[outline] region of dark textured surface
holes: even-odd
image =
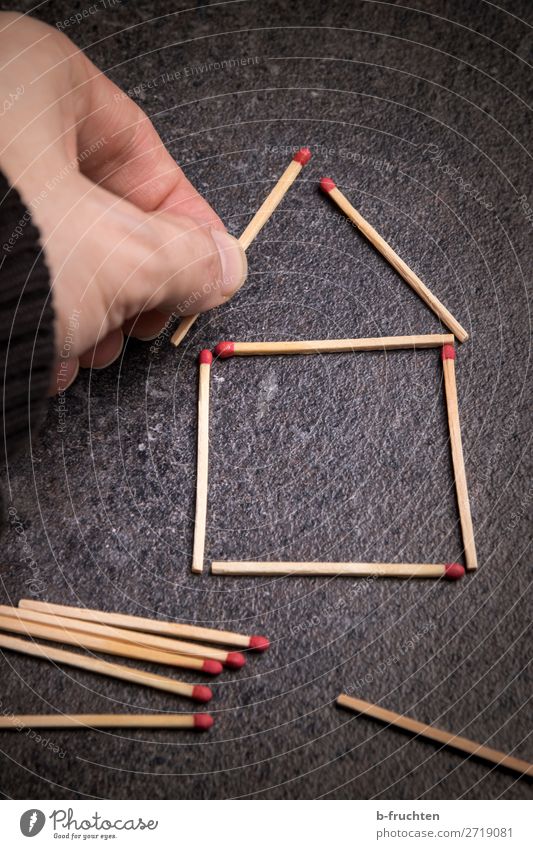
[[[381,2],[238,2],[188,9],[185,3],[134,4],[96,12],[66,31],[121,87],[133,88],[175,157],[236,235],[242,230],[297,146],[309,144],[315,157],[249,252],[250,283],[230,305],[200,319],[181,350],[130,343],[119,365],[79,379],[66,397],[67,433],[58,433],[58,406],[53,401],[32,461],[10,470],[9,487],[20,526],[11,526],[3,540],[2,598],[15,603],[22,595],[216,624],[270,635],[273,649],[215,686],[216,728],[203,738],[167,733],[56,733],[59,754],[25,735],[1,735],[2,792],[10,797],[219,798],[532,798],[532,784],[333,708],[334,697],[345,690],[533,760],[530,720],[528,561],[532,496],[528,476],[527,372],[530,354],[529,280],[531,225],[522,197],[532,199],[526,106],[532,47],[530,4],[414,0],[408,6]],[[472,338],[457,352],[458,384],[465,451],[480,569],[458,584],[312,579],[281,580],[193,577],[190,571],[195,475],[196,353],[220,339],[317,338],[439,332],[439,321],[316,190],[317,177],[328,173],[468,329]],[[211,478],[207,553],[209,558],[441,561],[462,557],[437,351],[220,362],[213,369]],[[2,711],[187,710],[184,700],[9,654],[2,658]],[[258,57],[247,66],[184,76],[184,68],[234,57]],[[59,2],[40,5],[38,15],[52,23],[69,17],[83,5]],[[182,77],[148,87],[148,81],[179,71]]]

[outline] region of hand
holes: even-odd
[[[53,391],[64,390],[75,377],[79,366],[101,368],[111,363],[121,352],[125,332],[142,339],[153,338],[164,326],[171,313],[192,314],[215,307],[228,299],[244,282],[247,270],[246,257],[237,240],[230,236],[209,204],[200,196],[166,150],[149,119],[140,108],[98,70],[66,36],[34,19],[10,13],[0,13],[0,103],[4,104],[0,128],[0,166],[11,183],[16,186],[40,230],[44,252],[51,275],[58,368]],[[59,364],[66,337],[70,346],[68,360]]]

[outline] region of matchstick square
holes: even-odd
[[[244,357],[255,356],[264,357],[284,355],[303,356],[332,353],[362,353],[370,351],[389,351],[437,348],[441,351],[450,442],[465,557],[466,568],[470,570],[477,568],[477,561],[462,448],[455,377],[455,358],[454,337],[450,334],[427,334],[429,335],[385,337],[358,339],[291,341],[285,342],[246,342],[222,341],[214,348],[215,362],[237,356]],[[293,562],[237,561],[233,560],[212,562],[212,574],[227,575],[259,576],[274,575],[326,576],[420,578],[441,578],[455,581],[464,575],[465,569],[460,563],[427,563]],[[207,501],[207,443],[205,422],[199,405],[199,457],[197,503],[197,522],[195,531],[193,571],[202,571],[204,559]]]

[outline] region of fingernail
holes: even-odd
[[[247,262],[246,255],[238,240],[225,232],[211,228],[211,234],[218,250],[222,272],[222,279],[220,285],[220,289],[223,294],[228,297],[238,290],[245,281],[247,274]]]

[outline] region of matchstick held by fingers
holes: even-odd
[[[193,325],[198,317],[198,313],[182,318],[176,330],[171,337],[171,342],[175,347],[179,346],[181,342],[185,337],[190,329]]]
[[[10,650],[50,661],[75,667],[99,674],[150,687],[197,700],[201,702],[208,702],[212,697],[212,691],[208,687],[200,685],[193,685],[160,675],[102,660],[89,656],[51,647],[32,641],[25,640],[0,633],[0,648]]]
[[[209,714],[202,713],[192,714],[166,714],[80,714],[64,715],[58,714],[44,715],[15,715],[0,717],[0,730],[18,730],[22,728],[35,728],[89,730],[102,728],[191,729],[202,731],[209,730],[215,722]]]
[[[439,564],[374,563],[293,562],[213,561],[212,566],[212,574],[217,575],[246,576],[288,576],[293,575],[312,576],[381,577],[406,578],[444,578],[448,580],[457,580],[464,576],[464,567],[457,563]]]
[[[276,209],[287,192],[311,157],[311,151],[305,147],[296,152],[291,162],[249,223],[238,240],[245,252]],[[198,315],[184,317],[171,338],[171,342],[174,346],[178,346],[198,317]]]
[[[165,639],[157,643],[145,643],[149,634],[160,635],[164,637],[215,643],[258,651],[265,651],[270,645],[267,637],[256,635],[248,635],[222,630],[125,614],[44,602],[31,599],[20,599],[19,609],[68,618],[84,623],[98,623],[113,627],[121,632],[121,639],[127,639],[123,630],[128,629],[131,635],[129,640],[162,648],[170,648]]]
[[[212,356],[210,350],[202,350],[199,356],[199,386],[198,409],[197,462],[196,502],[192,571],[200,574],[203,570],[205,545],[207,510],[208,475],[209,439],[209,393]]]
[[[439,318],[452,332],[461,343],[468,339],[468,333],[420,279],[366,220],[358,212],[330,178],[321,178],[320,185],[321,189],[331,198],[357,228],[384,257]]]
[[[222,360],[235,356],[258,356],[336,353],[362,352],[441,347],[447,343],[453,343],[454,337],[450,334],[428,334],[422,335],[348,339],[290,341],[258,342],[245,342],[223,341],[217,344],[214,349],[214,355]]]
[[[450,438],[450,442],[454,475],[465,557],[465,561],[467,570],[475,570],[477,566],[477,558],[468,492],[463,452],[459,417],[457,392],[455,372],[455,350],[453,346],[447,344],[442,347],[442,356],[445,392]]]
[[[384,723],[391,725],[467,754],[484,760],[497,766],[504,767],[525,776],[533,777],[533,765],[523,760],[449,732],[440,729],[432,725],[424,724],[407,716],[390,711],[368,702],[342,694],[337,699],[337,704],[341,707],[372,718]]]

